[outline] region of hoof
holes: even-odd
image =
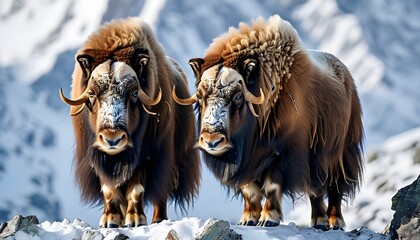
[[[271,227],[278,226],[282,220],[282,215],[280,211],[273,209],[269,210],[262,210],[261,215],[261,217],[259,218],[257,226],[266,227]]]
[[[100,227],[103,228],[117,228],[121,226],[123,226],[123,222],[121,220],[121,215],[117,213],[113,214],[108,213],[104,213],[101,218],[99,224]]]
[[[126,224],[125,227],[130,228],[138,227],[141,226],[145,226],[145,224],[137,224],[139,225],[131,224]]]
[[[105,224],[101,224],[100,223],[99,228],[119,228],[120,226],[120,225],[113,223],[109,223]]]
[[[167,220],[163,218],[158,218],[152,221],[153,225],[155,223],[159,223],[163,221],[163,220]]]
[[[334,226],[330,227],[326,225],[316,225],[312,227],[315,227],[313,228],[319,229],[324,231],[333,230],[339,230],[344,231],[344,228],[339,226]]]
[[[319,224],[312,227],[316,228],[314,229],[319,229],[325,231],[329,230],[328,226],[327,225]]]
[[[279,223],[278,222],[268,221],[259,221],[257,225],[257,226],[266,227],[274,227],[279,225]]]
[[[146,217],[142,214],[127,214],[125,219],[125,223],[124,226],[129,227],[136,227],[140,226],[148,224],[147,223]]]
[[[118,224],[110,223],[110,225],[109,223],[107,227],[110,228],[117,228],[120,226]]]
[[[251,220],[250,221],[244,222],[239,222],[238,225],[243,226],[256,226],[256,222]]]
[[[252,221],[248,221],[244,224],[247,226],[256,226],[256,222]]]

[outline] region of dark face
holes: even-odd
[[[88,84],[89,94],[89,98],[87,105],[90,109],[89,113],[90,117],[90,124],[96,135],[95,141],[93,144],[97,149],[110,155],[114,155],[119,153],[132,146],[131,134],[136,130],[137,126],[135,123],[139,123],[139,108],[137,107],[138,101],[139,82],[136,74],[132,67],[124,62],[116,62],[106,61],[95,68],[92,73]]]
[[[216,65],[203,72],[198,87],[197,96],[200,98],[199,103],[201,107],[200,116],[201,121],[200,126],[201,130],[198,143],[199,147],[212,155],[221,155],[233,147],[230,140],[230,136],[240,127],[241,119],[244,118],[247,110],[244,106],[245,102],[242,87],[243,77],[234,69],[226,67],[220,65]]]
[[[201,73],[201,66],[205,60],[196,58],[190,60],[190,64],[196,76],[199,76],[197,80],[197,92],[192,96],[186,99],[181,99],[177,97],[174,87],[172,93],[173,98],[178,104],[185,105],[189,105],[199,101],[200,119],[200,137],[199,135],[197,146],[211,155],[219,156],[225,153],[233,147],[232,141],[231,137],[242,131],[247,131],[242,128],[245,122],[243,119],[251,113],[256,117],[258,117],[254,110],[253,104],[261,104],[266,100],[261,89],[259,98],[249,92],[245,82],[255,68],[258,61],[251,59],[247,59],[243,62],[241,67],[242,71],[225,66],[222,64],[217,64],[207,69]]]
[[[129,47],[126,52],[131,54],[128,59],[126,56],[122,61],[108,60],[95,65],[96,62],[94,57],[88,54],[82,54],[76,57],[83,75],[81,81],[87,84],[82,94],[74,100],[66,98],[60,89],[60,98],[66,103],[72,106],[71,115],[76,116],[88,109],[89,121],[92,130],[95,134],[95,139],[93,143],[93,147],[100,151],[109,155],[115,155],[127,149],[133,147],[131,136],[137,128],[139,124],[140,112],[139,104],[142,104],[146,113],[151,114],[157,114],[147,110],[146,106],[153,106],[159,103],[163,94],[159,87],[157,97],[153,100],[145,93],[140,85],[139,75],[143,84],[148,82],[149,86],[153,86],[153,80],[149,79],[147,67],[150,59],[146,49],[141,49],[133,50]],[[122,56],[111,55],[117,58],[121,58],[126,55],[122,54]],[[153,94],[154,87],[149,89]],[[92,49],[91,53],[96,53]]]

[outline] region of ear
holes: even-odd
[[[139,80],[144,81],[144,80],[142,77],[143,73],[145,70],[150,60],[150,57],[147,49],[140,49],[136,51],[133,57],[133,65],[136,69],[134,70],[137,72]]]
[[[257,65],[257,60],[252,58],[251,58],[244,60],[242,66],[245,78],[246,83],[247,82],[249,77],[251,74],[255,69]]]
[[[200,75],[201,71],[202,64],[204,63],[204,59],[200,58],[193,58],[189,60],[189,64],[191,67],[194,73],[195,77],[198,77]]]
[[[137,59],[139,66],[144,67],[147,65],[150,59],[149,55],[145,54],[138,54],[138,59]]]
[[[83,77],[86,82],[90,77],[93,69],[93,62],[94,60],[92,56],[87,54],[81,54],[76,57],[76,59],[80,66],[83,72]]]

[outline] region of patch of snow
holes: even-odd
[[[166,0],[146,0],[144,5],[139,15],[142,19],[149,23],[152,28],[155,29],[160,16],[160,13],[165,6]]]
[[[121,233],[133,240],[144,240],[148,239],[153,240],[167,239],[169,231],[175,231],[179,239],[188,240],[193,240],[199,233],[203,231],[204,226],[212,219],[204,220],[197,218],[184,218],[179,220],[165,220],[160,223],[132,228],[102,228],[98,229],[90,227],[88,224],[78,219],[70,222],[67,218],[60,222],[50,222],[46,221],[37,225],[40,227],[38,234],[28,234],[21,230],[13,236],[5,238],[5,240],[21,239],[34,239],[53,240],[57,239],[66,240],[81,239],[84,232],[95,233],[99,233],[105,237],[104,239],[113,239]],[[311,240],[337,240],[358,239],[385,240],[386,236],[376,233],[366,228],[362,228],[348,232],[337,230],[324,231],[312,228],[299,228],[293,223],[289,223],[291,224],[274,227],[231,226],[229,227],[242,236],[243,240],[273,240],[277,239],[298,240],[308,239]],[[100,235],[96,235],[98,239],[102,239]]]
[[[15,65],[16,72],[20,76],[19,81],[30,84],[44,74],[51,70],[59,53],[71,49],[76,48],[100,25],[102,16],[107,6],[107,1],[63,0],[65,1],[26,1],[12,14],[4,18],[0,21],[0,28],[3,32],[8,34],[2,34],[2,43],[0,46],[0,66]]]

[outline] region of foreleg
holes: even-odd
[[[268,227],[275,226],[279,225],[279,224],[282,219],[282,215],[281,206],[282,197],[281,184],[273,182],[270,176],[267,176],[264,183],[264,188],[266,199],[263,210],[262,209],[261,215],[258,222],[258,226],[263,226]]]
[[[259,219],[262,208],[261,202],[262,198],[262,194],[261,190],[256,183],[252,182],[241,187],[241,191],[243,195],[244,201],[244,211],[241,217],[239,224],[240,225],[254,226],[257,224],[257,220]]]
[[[122,196],[119,190],[114,188],[109,187],[103,183],[102,187],[102,191],[104,198],[104,205],[103,214],[100,220],[99,226],[102,227],[114,228],[117,227],[122,226],[122,223],[123,215],[121,211],[121,205],[124,205],[123,201]]]
[[[130,184],[129,185],[126,194],[126,199],[128,204],[126,212],[125,222],[125,226],[130,227],[134,227],[138,226],[145,225],[147,224],[147,220],[145,215],[144,212],[144,187],[138,182]]]

